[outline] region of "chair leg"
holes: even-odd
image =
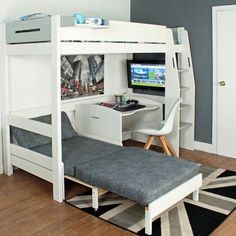
[[[158,136],[159,139],[162,147],[164,151],[164,153],[171,156],[172,155],[169,149],[165,140],[164,136]]]
[[[166,143],[168,147],[168,148],[174,157],[177,157],[177,155],[172,145],[167,137],[168,136],[163,136],[163,138],[164,138]]]
[[[152,144],[154,140],[155,136],[150,135],[147,140],[146,145],[145,143],[144,149],[148,150]]]

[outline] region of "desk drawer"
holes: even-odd
[[[122,141],[122,118],[119,112],[113,110],[113,109],[96,105],[86,104],[78,104],[76,107],[76,111],[75,122],[77,131],[87,136],[93,137],[102,140],[112,143],[118,144],[120,145]]]

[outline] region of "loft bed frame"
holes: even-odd
[[[165,112],[168,113],[174,101],[180,97],[180,87],[178,74],[182,71],[177,69],[176,53],[183,52],[182,45],[174,45],[173,31],[165,26],[143,24],[126,22],[110,21],[108,28],[99,28],[94,29],[87,26],[61,26],[61,16],[52,16],[50,20],[51,39],[47,42],[41,42],[14,44],[7,43],[6,38],[6,24],[3,24],[2,33],[4,40],[2,44],[3,60],[3,81],[4,101],[3,112],[4,172],[8,175],[13,175],[13,166],[20,168],[53,184],[53,199],[59,202],[63,201],[65,197],[64,186],[64,178],[67,178],[91,188],[92,192],[93,208],[98,209],[98,196],[105,193],[107,191],[85,183],[75,178],[64,175],[64,165],[62,161],[62,150],[61,111],[70,112],[74,112],[77,104],[85,102],[87,103],[105,101],[109,97],[109,93],[102,95],[92,97],[73,99],[70,101],[61,101],[61,91],[60,87],[61,71],[61,55],[68,55],[93,54],[103,54],[109,56],[116,54],[149,53],[165,53],[166,59],[167,75],[165,97]],[[51,106],[43,107],[37,107],[30,109],[16,111],[11,108],[10,91],[11,86],[10,81],[11,77],[9,61],[10,57],[20,57],[22,56],[49,56],[51,59]],[[151,235],[152,227],[152,221],[162,212],[189,194],[193,192],[193,198],[198,201],[198,189],[203,181],[200,173],[176,188],[152,202],[145,209],[145,232]],[[52,142],[52,158],[14,144],[10,140],[10,126],[12,126],[29,131],[51,138]],[[174,147],[178,154],[179,142],[179,130],[180,126],[179,121],[180,115],[178,110],[176,117],[173,134],[171,138]],[[48,114],[52,114],[52,125],[42,123],[29,118]],[[187,32],[182,28],[182,41],[187,39]],[[187,62],[191,70],[191,62],[189,56]],[[193,131],[189,132],[193,137]]]
[[[61,203],[64,198],[64,168],[62,160],[61,119],[61,111],[75,111],[75,104],[85,100],[97,101],[102,100],[108,96],[104,95],[61,102],[61,95],[60,83],[61,73],[61,55],[67,55],[90,54],[104,54],[108,55],[126,53],[124,54],[139,53],[166,53],[167,78],[177,78],[176,60],[175,53],[182,50],[181,45],[174,45],[172,30],[164,26],[114,21],[109,21],[109,28],[95,29],[79,26],[61,27],[61,16],[51,16],[51,38],[50,42],[11,44],[6,44],[6,24],[3,25],[3,33],[5,40],[3,43],[4,79],[4,115],[3,119],[4,163],[4,170],[7,175],[13,175],[13,165],[52,183],[53,185],[53,199]],[[10,77],[9,72],[9,58],[12,56],[33,56],[39,56],[45,55],[51,57],[51,106],[20,111],[12,111],[10,107],[9,91],[10,87],[9,81]],[[10,126],[21,128],[35,133],[43,135],[52,139],[52,158],[43,155],[22,147],[10,143]],[[166,91],[166,111],[167,113],[173,103],[180,95],[178,80],[174,79],[170,84],[167,80]],[[46,124],[29,119],[30,117],[52,113],[52,125]],[[179,122],[177,113],[176,130],[179,130]],[[178,138],[173,146],[178,147],[179,143]]]

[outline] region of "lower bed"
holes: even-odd
[[[134,147],[122,147],[85,137],[81,136],[76,136],[62,141],[62,156],[64,164],[64,171],[65,175],[75,177],[82,181],[100,188],[108,189],[113,192],[145,205],[179,185],[198,174],[199,168],[197,164],[187,161],[169,157],[163,154]],[[47,156],[51,156],[51,144],[47,144],[30,149]]]
[[[75,132],[69,123],[68,117],[63,112],[62,117],[63,123],[67,128],[62,127],[62,157],[64,164],[64,174],[78,180],[93,189],[93,208],[98,209],[98,190],[101,188],[115,193],[137,202],[145,206],[145,232],[151,235],[152,227],[152,220],[159,214],[175,204],[189,194],[194,192],[194,198],[198,200],[198,189],[202,183],[202,178],[198,171],[198,165],[191,162],[170,157],[160,153],[133,147],[122,147],[96,140],[80,136]],[[34,151],[50,157],[52,156],[51,145],[50,141],[34,136],[28,137],[33,134],[27,134],[27,140],[25,140],[25,131],[13,129],[12,132],[21,145]],[[50,123],[50,119],[44,117],[36,118],[45,122]],[[32,146],[32,141],[35,137],[35,144]],[[42,145],[34,145],[39,142]]]
[[[158,214],[169,208],[189,194],[195,192],[195,200],[198,200],[198,189],[201,185],[201,176],[199,173],[199,168],[197,164],[187,161],[170,157],[163,154],[134,147],[122,147],[106,143],[96,140],[80,136],[76,136],[62,141],[62,156],[64,164],[65,175],[73,177],[84,183],[89,184],[93,190],[93,208],[98,209],[98,188],[105,189],[139,203],[145,206],[145,232],[150,235],[152,232],[152,222]],[[51,144],[47,144],[32,148],[32,150],[51,157]]]

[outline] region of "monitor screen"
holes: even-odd
[[[152,61],[153,62],[141,61],[127,61],[128,77],[128,84],[130,88],[138,88],[147,89],[162,90],[162,92],[165,88],[165,84],[166,70],[165,64],[163,63]]]

